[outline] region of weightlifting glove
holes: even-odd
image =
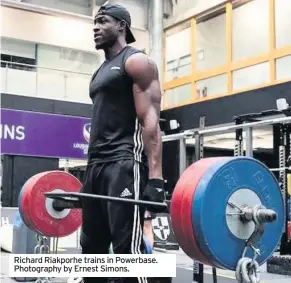
[[[165,201],[165,194],[164,185],[164,181],[160,179],[149,179],[149,180],[145,188],[143,195],[143,199],[147,201],[156,202],[157,202],[161,203]],[[147,207],[148,211],[153,212],[161,212],[165,210],[165,208],[160,207],[152,205],[148,206]]]

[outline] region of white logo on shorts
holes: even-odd
[[[121,194],[120,197],[125,197],[130,196],[133,194],[127,189],[129,188],[125,188]]]

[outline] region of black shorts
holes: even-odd
[[[143,237],[144,207],[120,202],[110,202],[102,200],[87,200],[83,200],[83,209],[82,216],[83,218],[81,238],[81,245],[83,253],[96,254],[107,254],[111,243],[115,254],[133,254],[144,253]],[[147,169],[144,165],[133,160],[120,160],[120,161],[89,165],[86,170],[85,179],[82,192],[86,193],[106,195],[121,198],[140,199],[147,182],[148,174]]]

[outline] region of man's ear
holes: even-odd
[[[125,31],[126,27],[126,25],[125,21],[120,21],[119,24],[119,30],[120,32]]]

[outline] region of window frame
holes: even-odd
[[[291,80],[291,78],[280,80],[276,79],[276,59],[290,55],[291,55],[291,45],[280,48],[276,48],[275,31],[275,0],[268,0],[266,5],[269,5],[269,26],[268,24],[269,33],[268,52],[244,59],[236,61],[232,61],[232,37],[233,9],[241,5],[247,4],[248,1],[239,1],[229,2],[220,6],[211,11],[207,11],[207,14],[201,15],[194,15],[188,19],[165,29],[163,39],[164,45],[163,68],[162,83],[165,96],[166,90],[174,88],[191,83],[191,88],[192,96],[191,100],[185,103],[177,104],[165,107],[165,104],[161,105],[163,110],[169,109],[189,104],[197,103],[202,101],[211,100],[221,97],[261,88],[286,82]],[[197,23],[204,17],[216,16],[219,10],[223,10],[224,8],[226,19],[226,59],[227,57],[226,64],[203,71],[199,72],[196,71],[196,33]],[[166,60],[165,56],[166,46],[166,37],[169,31],[174,29],[179,30],[190,20],[191,38],[190,48],[191,52],[191,73],[183,77],[177,78],[170,81],[166,81]],[[269,62],[269,79],[267,83],[237,90],[233,90],[232,72],[237,70],[256,65],[265,62]],[[196,82],[201,80],[210,78],[223,74],[227,74],[227,92],[223,94],[219,94],[207,97],[198,98],[197,93]]]

